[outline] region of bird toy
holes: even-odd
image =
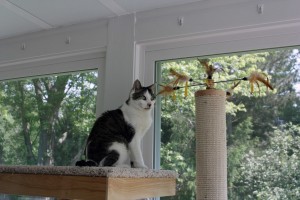
[[[198,59],[199,63],[203,66],[206,74],[206,79],[202,82],[196,82],[189,76],[183,73],[180,73],[171,68],[170,71],[170,76],[174,78],[171,82],[165,85],[160,85],[162,89],[159,91],[158,95],[167,96],[172,95],[174,100],[176,99],[175,91],[184,88],[184,97],[188,97],[188,88],[196,86],[206,86],[206,89],[214,89],[216,83],[233,82],[235,83],[226,91],[228,97],[232,96],[235,88],[243,81],[248,81],[250,85],[250,93],[253,94],[254,92],[254,85],[257,85],[258,90],[260,94],[260,83],[266,86],[267,90],[269,89],[273,90],[274,89],[270,83],[267,75],[263,73],[255,71],[251,73],[248,77],[244,77],[235,79],[219,81],[214,81],[213,77],[214,73],[224,71],[222,68],[216,67],[209,63],[210,59]],[[189,82],[192,83],[189,86]]]

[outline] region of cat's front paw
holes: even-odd
[[[91,160],[86,161],[84,160],[79,160],[81,161],[77,161],[75,165],[81,167],[82,167],[89,166],[87,167],[97,166],[97,163]]]
[[[77,161],[75,165],[76,166],[81,166],[79,167],[86,166],[86,161],[84,160],[79,160],[81,161]]]

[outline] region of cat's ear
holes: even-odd
[[[155,93],[155,88],[156,90],[155,84],[155,83],[151,85],[146,88],[150,88],[148,89],[152,90],[153,93]]]
[[[137,79],[136,79],[133,85],[133,86],[132,90],[137,91],[143,88],[142,87],[142,86],[139,80]]]

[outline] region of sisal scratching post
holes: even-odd
[[[196,110],[196,182],[197,200],[207,199],[212,200],[227,200],[227,160],[226,137],[226,119],[225,108],[226,94],[224,91],[212,89],[208,89],[195,92]]]

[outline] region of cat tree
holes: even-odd
[[[196,120],[196,130],[195,134],[196,138],[196,194],[197,200],[227,200],[227,159],[226,136],[226,114],[225,105],[227,96],[231,96],[234,89],[239,85],[241,81],[249,81],[252,94],[254,92],[254,83],[259,87],[259,82],[263,83],[268,88],[273,89],[269,82],[267,75],[262,73],[254,72],[248,77],[245,77],[233,80],[224,80],[219,82],[233,82],[237,81],[229,90],[225,91],[215,89],[215,83],[219,83],[213,80],[213,74],[221,69],[209,64],[209,60],[207,59],[198,60],[204,68],[207,76],[203,83],[194,82],[192,78],[184,74],[179,73],[172,69],[170,71],[170,75],[175,78],[172,82],[167,85],[161,85],[162,89],[158,94],[165,95],[172,95],[175,100],[175,91],[184,87],[184,94],[186,98],[188,93],[187,91],[188,87],[201,85],[206,86],[206,89],[195,92]],[[177,85],[184,84],[184,86],[179,86]],[[192,85],[188,85],[191,81]]]

